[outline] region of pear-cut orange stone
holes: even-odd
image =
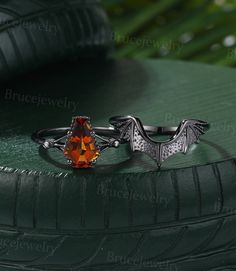
[[[72,167],[77,168],[90,168],[96,160],[100,154],[100,150],[96,145],[96,141],[93,133],[93,129],[89,121],[89,118],[85,117],[74,117],[71,129],[71,133],[67,139],[64,150],[64,154],[71,162]]]

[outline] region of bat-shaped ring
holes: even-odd
[[[132,151],[139,151],[144,153],[151,157],[157,164],[158,168],[168,158],[173,155],[180,152],[186,154],[192,144],[200,142],[200,136],[204,134],[210,127],[209,123],[199,120],[190,119],[186,119],[181,122],[178,127],[165,127],[143,126],[143,125],[139,118],[134,117],[130,116],[117,116],[110,119],[110,124],[112,124],[115,129],[119,131],[120,139],[121,143],[129,142]],[[163,135],[171,135],[170,139],[163,141],[155,141],[149,136],[150,134]]]

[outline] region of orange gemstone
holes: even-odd
[[[95,136],[93,134],[93,129],[89,121],[89,118],[85,117],[75,117],[72,124],[71,133],[68,138],[65,145],[64,155],[68,158],[71,162],[72,167],[77,168],[91,168],[93,164],[100,155],[100,151],[96,144]]]

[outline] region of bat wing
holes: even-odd
[[[208,123],[202,121],[194,120],[186,120],[182,122],[181,122],[175,134],[170,141],[165,142],[161,144],[160,157],[160,162],[164,161],[171,156],[179,152],[186,153],[191,145],[195,143],[199,143],[200,136],[205,133],[205,129],[208,127]]]
[[[130,142],[130,146],[133,152],[134,151],[139,151],[144,153],[148,155],[153,159],[156,160],[156,157],[160,156],[158,155],[160,148],[159,144],[157,144],[150,139],[145,132],[141,122],[138,118],[130,117],[132,116],[128,116],[126,117],[115,117],[119,119],[120,120],[112,120],[112,124],[120,133],[120,137],[124,143],[129,142]]]

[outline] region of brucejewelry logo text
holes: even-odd
[[[40,242],[24,240],[13,240],[5,238],[0,238],[0,249],[16,250],[23,249],[21,250],[31,251],[35,251],[45,253],[52,253],[55,249],[55,247],[51,245],[49,245],[44,241],[45,242]]]
[[[68,109],[74,112],[78,109],[79,105],[79,103],[74,101],[69,100],[67,97],[65,97],[61,99],[56,99],[48,97],[37,95],[24,94],[16,92],[15,92],[11,89],[6,89],[5,94],[5,100],[21,103],[28,104],[33,104],[39,107],[40,106],[52,106],[52,107]]]
[[[161,204],[167,208],[171,200],[171,196],[170,198],[158,196],[156,196],[153,194],[139,193],[134,190],[129,191],[112,189],[106,188],[103,184],[99,184],[97,190],[97,194],[102,196],[105,197],[116,198],[120,199],[124,199],[136,201],[148,201],[152,203],[157,203]]]
[[[36,31],[42,31],[51,33],[54,35],[56,35],[58,31],[57,26],[53,24],[51,24],[47,21],[43,22],[38,22],[30,21],[26,21],[22,19],[15,19],[13,20],[0,20],[0,26],[2,25],[11,27],[16,26],[20,26],[26,29]]]
[[[107,258],[107,262],[110,263],[114,263],[122,265],[127,265],[134,266],[140,268],[157,268],[158,270],[169,271],[177,271],[178,269],[176,265],[174,264],[169,263],[168,261],[164,262],[157,262],[150,260],[146,260],[142,258],[144,257],[130,257],[114,255],[116,254],[112,251],[108,251]]]

